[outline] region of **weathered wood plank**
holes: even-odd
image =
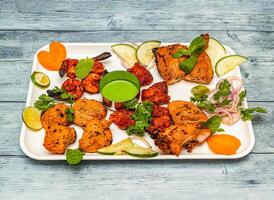
[[[235,200],[250,199],[273,199],[274,191],[274,176],[272,167],[274,162],[273,155],[251,155],[241,160],[235,161],[224,161],[220,160],[210,161],[187,160],[183,161],[155,161],[151,162],[125,161],[86,161],[75,167],[68,166],[65,162],[40,162],[18,157],[0,157],[0,193],[1,199],[26,199],[30,200],[39,199],[76,199],[82,199],[87,197],[98,200],[107,199],[163,199],[203,199],[207,200],[216,199],[231,199]]]
[[[21,114],[22,110],[25,105],[24,103],[11,103],[7,102],[7,103],[0,102],[1,111],[0,120],[1,130],[0,151],[0,155],[23,155],[23,151],[22,153],[19,146],[19,139],[21,128],[22,121],[21,118]],[[256,143],[253,152],[258,153],[274,153],[274,142],[273,138],[274,122],[274,102],[270,102],[266,103],[258,102],[260,103],[249,103],[250,106],[262,106],[268,109],[268,113],[264,115],[258,115],[253,122],[254,131],[255,133]]]
[[[201,1],[197,0],[191,1],[175,1],[177,0],[161,1],[156,0],[150,1],[141,0],[139,1],[104,1],[98,0],[90,2],[86,0],[80,1],[51,1],[44,3],[43,1],[5,0],[1,2],[0,15],[0,29],[19,30],[79,30],[83,31],[92,30],[186,30],[256,30],[273,31],[274,13],[273,15],[274,6],[273,1],[266,0],[262,1],[248,0],[239,1],[235,0],[226,2],[216,0],[212,1]]]
[[[2,66],[0,69],[0,101],[24,101],[26,97],[33,57],[37,49],[53,40],[68,42],[112,42],[135,41],[142,41],[152,39],[158,39],[164,42],[189,41],[196,35],[201,34],[201,31],[146,31],[142,32],[128,31],[103,31],[81,32],[59,32],[21,31],[17,32],[11,31],[0,31],[0,65]],[[248,91],[248,100],[253,101],[274,101],[274,94],[272,91],[274,72],[273,64],[274,44],[274,32],[260,32],[224,31],[210,31],[209,33],[214,37],[218,38],[225,44],[231,47],[238,53],[250,57],[250,61],[242,66],[242,72]]]

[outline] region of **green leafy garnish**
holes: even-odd
[[[206,121],[207,122],[202,123],[202,126],[209,128],[212,132],[213,133],[217,132],[218,131],[223,132],[223,129],[219,129],[221,124],[222,118],[219,116],[214,116],[210,118]]]
[[[181,69],[187,74],[191,73],[191,72],[197,63],[198,61],[198,59],[196,55],[192,55],[192,56],[188,58],[181,62],[180,63],[180,69]]]
[[[69,123],[70,121],[70,123],[73,122],[74,115],[74,111],[72,107],[69,108],[65,111],[67,115],[67,119]]]
[[[138,104],[137,98],[134,98],[134,99],[124,102],[123,104],[125,108],[131,110],[135,109]]]
[[[240,92],[239,97],[239,102],[237,106],[239,107],[242,106],[243,101],[246,96],[247,92],[247,90],[244,90]]]
[[[193,95],[195,96],[190,98],[191,102],[195,103],[198,107],[209,112],[214,112],[215,110],[215,105],[210,102],[207,98],[209,96],[205,95],[203,96],[199,96]]]
[[[201,36],[200,36],[198,37],[197,37],[193,40],[189,46],[188,51],[192,54],[193,54],[197,55],[201,53],[203,49],[206,44],[206,40]]]
[[[231,92],[230,88],[231,86],[231,85],[226,79],[224,80],[220,83],[220,84],[218,88],[218,91],[213,95],[213,99],[221,104],[222,103],[221,100],[222,99],[228,96]]]
[[[50,108],[51,107],[53,107],[55,103],[54,99],[49,96],[45,94],[43,94],[39,96],[37,101],[35,101],[34,106],[36,108],[42,111],[43,112]]]
[[[173,56],[171,57],[175,58],[179,58],[183,56],[190,56],[191,54],[188,50],[181,48],[175,53],[171,55]]]
[[[144,133],[149,126],[150,121],[152,118],[152,114],[153,104],[150,102],[144,102],[142,103],[138,103],[135,109],[135,111],[133,115],[131,117],[135,122],[135,124],[131,126],[127,129],[127,133],[130,135],[135,134],[143,137]]]
[[[55,86],[52,91],[54,94],[59,95],[57,96],[61,98],[61,99],[66,101],[70,103],[74,103],[73,102],[75,98],[74,96],[66,92],[66,90],[58,88],[59,87]]]
[[[66,154],[66,160],[68,164],[72,165],[76,165],[80,163],[83,158],[83,156],[86,154],[78,149],[67,149]]]
[[[267,110],[265,108],[259,107],[255,107],[253,108],[240,108],[241,114],[241,119],[245,121],[252,120],[253,120],[254,116],[253,114],[254,112],[263,113],[267,113]]]
[[[76,77],[79,79],[83,79],[87,77],[91,70],[94,64],[94,60],[91,58],[85,58],[87,59],[83,59],[79,60],[78,64],[76,66]]]

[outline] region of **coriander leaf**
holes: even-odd
[[[240,109],[241,115],[241,119],[244,121],[253,120],[254,116],[253,114],[254,112],[263,113],[267,113],[267,110],[265,108],[259,107],[255,107],[253,108],[242,108]]]
[[[78,64],[76,66],[76,77],[79,79],[83,79],[87,77],[91,70],[94,64],[94,60],[91,58],[85,58],[87,59],[83,59],[79,60]]]
[[[226,79],[224,80],[220,83],[220,84],[218,88],[218,91],[213,95],[213,99],[216,101],[220,102],[221,99],[228,96],[230,93],[230,89],[231,85]]]
[[[193,40],[189,46],[188,51],[192,54],[193,54],[197,55],[201,53],[203,49],[206,44],[206,43],[205,39],[201,36],[197,37]]]
[[[130,126],[127,130],[127,132],[129,135],[133,135],[133,134],[141,136],[145,136],[144,135],[145,130],[149,127],[149,123],[146,121],[136,121],[134,125]]]
[[[181,62],[180,61],[180,65],[179,65],[182,70],[187,74],[191,73],[191,72],[196,64],[197,64],[198,59],[196,55],[192,55],[192,56],[188,58]]]
[[[67,149],[66,154],[66,160],[68,164],[72,165],[76,165],[80,163],[83,158],[83,156],[86,154],[78,149]]]
[[[212,132],[213,133],[217,132],[221,124],[222,118],[219,116],[214,116],[210,118],[205,122],[201,124],[204,125],[202,126],[209,128]]]
[[[239,107],[242,106],[243,101],[246,96],[247,92],[247,90],[244,90],[240,92],[239,97],[239,102],[237,106]]]
[[[130,109],[131,110],[135,109],[138,104],[137,99],[135,98],[129,101],[124,102],[123,104],[126,109]]]
[[[175,58],[179,58],[183,56],[190,56],[191,55],[188,50],[181,48],[175,53],[171,55],[173,56],[171,57]]]
[[[35,101],[34,106],[36,108],[42,111],[43,112],[45,111],[51,107],[53,107],[55,103],[54,99],[49,96],[45,94],[40,95],[38,98],[39,99]]]
[[[232,101],[232,100],[225,99],[221,102],[220,103],[221,108],[223,106],[229,105]]]
[[[74,96],[66,92],[66,90],[58,88],[56,85],[52,90],[47,90],[48,95],[59,101],[62,100],[60,101],[64,100],[70,103],[74,103],[73,102],[75,98]]]
[[[71,122],[69,123],[73,122],[74,116],[74,112],[73,108],[69,107],[71,108],[66,109],[66,111],[65,111],[67,115],[67,118],[68,122]]]
[[[221,128],[220,128],[216,131],[219,132],[224,132],[225,130]]]
[[[196,96],[190,98],[191,102],[195,103],[198,107],[209,112],[213,112],[215,111],[215,107],[214,104],[213,104],[208,100],[207,99],[207,95],[202,96],[198,96],[194,95]]]

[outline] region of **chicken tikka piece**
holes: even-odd
[[[75,102],[73,106],[74,114],[74,118],[73,122],[77,125],[81,126],[85,126],[90,120],[94,119],[98,119],[100,120],[105,119],[107,112],[107,110],[104,105],[100,102],[96,100],[92,100],[84,98],[76,101]]]
[[[90,153],[96,152],[99,149],[109,145],[112,143],[112,133],[109,127],[111,124],[111,122],[106,120],[92,119],[87,123],[85,128],[84,129],[83,135],[82,137],[79,141],[79,148],[84,151]]]
[[[208,47],[209,35],[205,34],[200,36],[202,36],[206,42],[205,46],[202,53],[198,55],[198,61],[194,68],[189,74],[185,74],[185,72],[179,68],[180,62],[184,61],[188,57],[184,56],[177,58],[173,58],[172,55],[182,48],[187,50],[188,48],[187,46],[179,44],[174,44],[153,49],[154,54],[157,68],[160,75],[167,83],[169,85],[176,83],[182,80],[205,84],[209,84],[212,81],[214,73],[212,67],[211,61],[209,57],[204,50]]]

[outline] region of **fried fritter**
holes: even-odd
[[[84,151],[87,152],[91,153],[95,152],[99,149],[109,145],[112,143],[112,134],[109,128],[109,127],[111,123],[110,121],[96,119],[92,119],[87,123],[85,128],[83,134],[82,138],[79,141],[79,148]]]
[[[44,142],[44,146],[49,152],[59,154],[63,154],[68,146],[69,145],[73,143],[76,139],[76,134],[74,129],[69,127],[57,125],[53,125],[48,129],[46,130],[45,135]]]
[[[134,112],[132,111],[130,111],[122,109],[123,110],[120,110],[113,112],[110,116],[109,120],[111,121],[119,127],[120,129],[125,130],[129,127],[135,124],[135,122],[132,118],[131,120],[131,114],[132,116]]]
[[[69,108],[68,106],[62,103],[58,104],[57,104],[50,108],[42,114],[41,119],[42,125],[45,130],[49,129],[53,125],[64,125],[64,126],[68,125],[66,110]]]
[[[168,85],[176,83],[184,79],[185,73],[185,72],[180,69],[179,64],[181,62],[186,59],[186,57],[182,57],[178,59],[172,57],[172,54],[176,53],[179,49],[184,48],[182,49],[187,49],[187,46],[186,46],[179,44],[171,44],[173,45],[164,46],[157,48],[153,49],[153,50],[155,57],[156,65],[160,75],[165,80]]]
[[[84,126],[91,120],[95,118],[99,119],[100,120],[105,118],[107,113],[107,111],[103,104],[100,102],[95,100],[91,100],[84,98],[76,101],[75,102],[73,106],[74,114],[74,122],[75,124],[80,126]]]
[[[142,96],[141,94],[142,101],[149,101],[157,105],[160,105],[168,103],[170,101],[170,97],[168,94],[168,88],[166,82],[158,82],[147,89],[143,89],[142,92]]]
[[[141,87],[142,86],[149,85],[151,82],[152,84],[153,78],[150,72],[143,66],[138,63],[136,63],[132,68],[128,69],[129,72],[133,74],[139,79]]]
[[[191,102],[183,101],[181,101],[177,100],[179,101],[174,101],[169,103],[168,106],[169,112],[171,116],[174,123],[175,124],[179,125],[183,123],[184,125],[185,121],[191,121],[199,123],[207,121],[208,119],[205,113],[199,109],[196,105]]]

